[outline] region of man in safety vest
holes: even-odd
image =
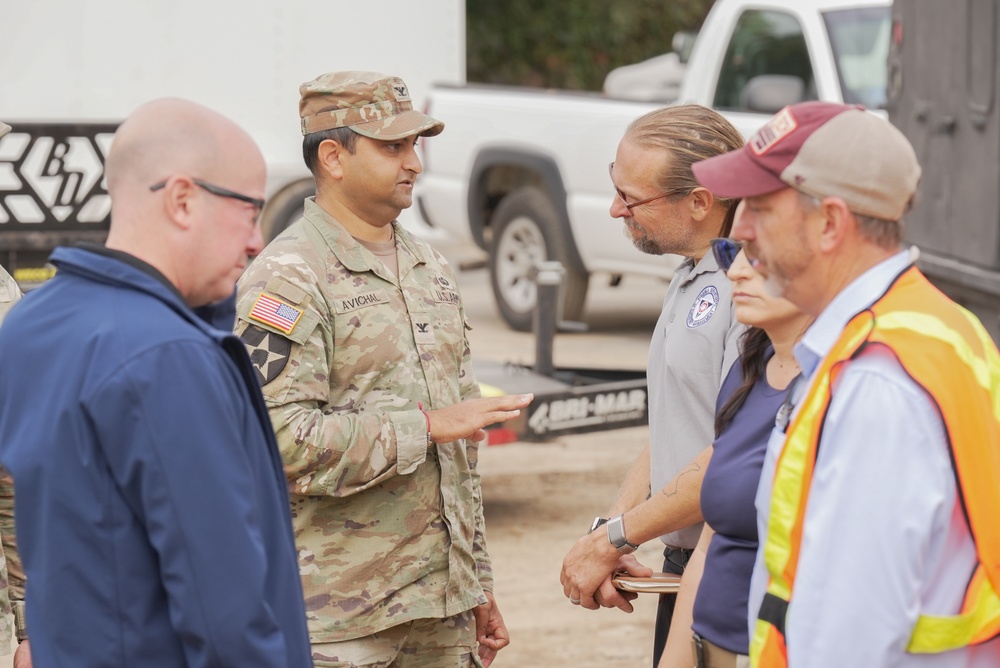
[[[755,666],[968,668],[1000,665],[1000,426],[1000,354],[979,321],[934,288],[913,265],[915,255],[902,247],[902,217],[911,204],[921,174],[915,153],[903,135],[884,120],[857,107],[809,101],[784,108],[740,150],[695,164],[694,174],[702,184],[718,195],[746,198],[746,213],[732,230],[772,289],[817,318],[794,351],[807,381],[796,390],[790,423],[776,422],[756,499],[760,543],[750,596],[751,663]]]

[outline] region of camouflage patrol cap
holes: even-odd
[[[4,137],[4,136],[10,132],[12,128],[8,125],[0,121],[0,138]]]
[[[394,140],[414,135],[431,136],[439,134],[444,128],[444,123],[413,109],[407,86],[402,79],[374,72],[356,71],[345,71],[325,74],[300,86],[300,105],[301,129],[303,135],[341,127],[349,127],[361,135],[380,140]]]

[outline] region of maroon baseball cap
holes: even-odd
[[[721,197],[753,197],[791,187],[814,197],[836,196],[843,199],[854,213],[894,221],[901,218],[917,187],[921,172],[914,150],[903,134],[884,119],[866,111],[863,107],[823,102],[805,102],[786,107],[773,117],[751,137],[742,149],[710,158],[694,164],[692,170],[699,183]]]

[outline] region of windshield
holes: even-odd
[[[837,67],[845,104],[861,104],[870,109],[884,108],[886,100],[887,74],[887,59],[890,42],[890,28],[891,24],[890,7],[861,8],[824,12],[824,18]]]

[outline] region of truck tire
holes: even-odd
[[[577,320],[582,316],[589,280],[588,272],[581,267],[571,251],[573,242],[564,233],[565,229],[555,206],[543,191],[534,187],[523,187],[513,191],[502,199],[491,219],[492,241],[489,256],[491,283],[499,313],[511,328],[520,331],[531,331],[537,300],[537,290],[533,275],[534,266],[543,261],[559,261],[566,271],[561,294],[561,320]]]
[[[315,195],[315,186],[313,181],[309,179],[294,183],[276,194],[268,204],[269,209],[261,223],[264,240],[265,244],[270,242],[281,232],[303,215],[305,198]]]

